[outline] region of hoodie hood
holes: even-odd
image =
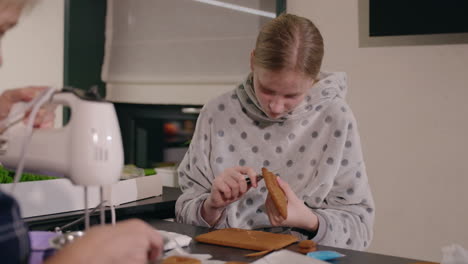
[[[318,81],[311,87],[309,89],[304,99],[293,111],[289,112],[286,116],[277,119],[269,118],[262,108],[255,94],[253,84],[253,76],[251,72],[241,85],[237,86],[236,93],[245,113],[252,119],[265,125],[269,125],[273,123],[283,122],[290,119],[298,119],[307,114],[316,107],[323,107],[322,105],[336,97],[345,98],[347,92],[346,73],[342,72],[334,72],[332,73],[320,72],[318,76]]]

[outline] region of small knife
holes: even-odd
[[[248,186],[249,186],[253,183],[251,183],[251,179],[247,176],[246,175],[245,180]],[[261,174],[260,175],[259,173],[256,177],[257,181],[257,183],[264,178],[263,177]]]
[[[251,179],[247,176],[245,176],[245,179],[248,186],[252,185],[251,184]],[[263,179],[263,175],[262,174],[258,174],[256,177],[257,181],[257,183],[261,180]],[[275,174],[275,175],[279,176],[279,174],[275,173],[279,170],[277,169],[275,170],[271,170],[269,171]]]

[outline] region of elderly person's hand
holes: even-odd
[[[154,261],[158,257],[162,255],[163,245],[163,240],[161,235],[152,227],[140,220],[133,219],[120,222],[113,226],[108,225],[93,227],[82,237],[63,248],[45,262],[46,264],[65,263],[73,264],[75,263],[98,264],[140,263],[145,264],[149,261]]]
[[[13,89],[4,91],[0,96],[0,120],[5,119],[8,115],[13,105],[18,102],[28,102],[32,100],[48,87],[42,86],[27,86],[29,87]],[[48,105],[40,109],[36,117],[34,124],[34,128],[41,128],[52,127],[54,122],[55,114],[54,115],[55,106]],[[27,118],[27,115],[24,117]]]

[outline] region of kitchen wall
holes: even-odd
[[[2,46],[3,64],[0,70],[0,92],[8,89],[32,85],[42,85],[61,86],[63,83],[63,65],[64,33],[64,0],[42,0],[37,2],[32,9],[26,10],[20,20],[19,24],[5,35],[2,41]],[[61,118],[56,118],[57,123],[61,123]],[[60,111],[56,114],[60,115]]]
[[[314,21],[320,29],[325,39],[326,51],[324,69],[331,71],[344,71],[348,73],[350,89],[348,99],[358,120],[368,172],[376,203],[376,213],[375,236],[370,251],[394,255],[441,261],[441,247],[453,243],[458,243],[468,249],[468,169],[467,162],[468,136],[468,45],[431,45],[360,48],[358,30],[358,0],[288,0],[288,12],[304,16]]]

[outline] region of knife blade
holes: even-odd
[[[246,175],[245,180],[248,186],[249,186],[253,183],[251,183],[251,179],[247,176]],[[263,179],[263,176],[261,174],[257,174],[259,175],[256,175],[257,183],[261,180]]]
[[[245,176],[245,179],[248,186],[252,185],[251,184],[251,179],[247,176]],[[263,175],[261,174],[259,174],[255,177],[257,178],[257,182],[258,182],[263,179]],[[277,170],[271,170],[269,171],[275,174],[275,175],[279,176],[280,175],[276,172],[280,169],[275,169]]]

